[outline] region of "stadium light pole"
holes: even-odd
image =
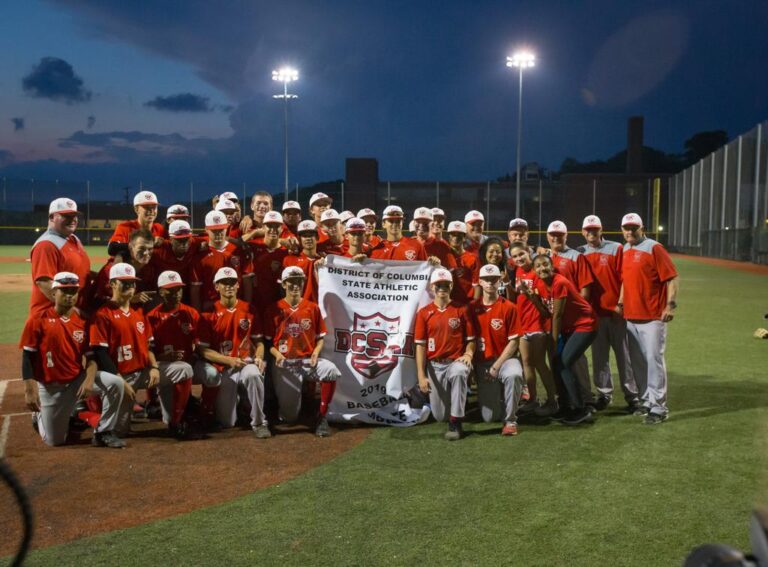
[[[272,71],[272,80],[282,82],[284,87],[283,94],[273,95],[273,99],[284,99],[284,189],[285,199],[288,200],[289,185],[288,162],[288,100],[299,98],[294,94],[289,94],[287,87],[288,83],[298,80],[298,71],[289,67],[284,67]]]
[[[529,51],[516,51],[513,55],[506,58],[506,67],[517,67],[519,71],[519,91],[517,143],[516,162],[516,195],[515,216],[520,217],[520,173],[522,118],[522,101],[523,69],[535,66],[535,55]]]

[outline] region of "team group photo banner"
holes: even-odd
[[[417,385],[413,330],[416,314],[419,308],[431,302],[427,284],[433,267],[425,262],[364,260],[361,264],[340,256],[328,255],[324,265],[319,268],[319,304],[327,329],[322,356],[335,364],[342,373],[327,418],[336,422],[354,422],[400,426],[408,426],[425,421],[429,416],[429,407],[412,408],[404,394]]]

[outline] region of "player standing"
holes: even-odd
[[[392,205],[385,208],[383,215],[383,225],[386,232],[386,239],[382,241],[372,249],[370,257],[374,259],[424,261],[428,259],[426,252],[422,243],[415,238],[403,236],[403,222],[404,214],[400,207]]]
[[[149,231],[157,244],[161,243],[166,228],[161,224],[154,222],[157,217],[159,204],[156,194],[150,191],[141,191],[134,196],[133,202],[134,210],[137,216],[136,220],[125,221],[118,224],[109,240],[108,253],[112,257],[127,252],[127,246],[131,234],[135,231],[141,229]]]
[[[430,235],[436,240],[444,240],[443,236],[443,232],[445,228],[445,212],[441,209],[437,207],[431,208],[432,220],[430,224]]]
[[[280,298],[280,287],[279,280],[285,258],[289,255],[289,251],[284,247],[280,245],[280,236],[283,226],[284,219],[278,211],[270,211],[265,216],[263,222],[266,232],[263,243],[259,244],[251,242],[245,243],[249,247],[253,258],[254,282],[254,304],[258,306],[260,312]]]
[[[340,215],[335,209],[329,208],[324,211],[321,215],[321,229],[327,235],[326,239],[318,243],[317,248],[317,253],[321,256],[325,256],[329,254],[343,256],[346,251],[346,242],[344,236],[344,225],[342,224]]]
[[[462,305],[466,305],[474,299],[480,297],[481,292],[478,278],[480,266],[478,254],[464,250],[463,246],[466,238],[466,225],[460,221],[451,221],[447,227],[448,241],[457,266],[453,273],[455,283],[452,290],[451,299]]]
[[[372,248],[376,247],[381,242],[382,238],[375,233],[376,229],[377,217],[376,212],[369,208],[364,208],[357,212],[357,217],[363,220],[366,224],[365,243]]]
[[[454,255],[449,244],[443,240],[435,238],[431,233],[431,229],[434,217],[431,209],[424,207],[420,207],[415,210],[413,219],[416,239],[423,244],[427,255],[430,259],[436,259],[442,267],[451,271],[455,270],[458,266]],[[433,260],[433,264],[437,263]]]
[[[484,216],[480,211],[472,210],[465,214],[464,222],[467,228],[467,238],[464,244],[465,249],[472,252],[477,253],[480,247],[488,237],[484,233],[484,225],[485,221]]]

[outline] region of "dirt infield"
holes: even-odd
[[[24,406],[22,381],[12,381],[0,386],[5,387],[0,422],[10,421],[6,457],[28,491],[35,515],[34,548],[63,543],[87,536],[154,521],[230,500],[289,479],[338,456],[363,441],[371,430],[364,428],[341,428],[329,439],[317,439],[305,426],[279,427],[275,438],[257,441],[249,430],[232,429],[199,441],[178,442],[166,436],[163,427],[159,423],[134,424],[135,435],[128,438],[129,447],[124,450],[97,449],[90,446],[90,433],[85,433],[74,444],[59,448],[49,448],[43,444],[32,429],[29,416]],[[20,374],[18,348],[3,344],[0,348],[0,366],[4,380],[15,380]],[[14,508],[4,504],[0,509],[0,526],[14,526],[17,522]],[[10,554],[15,541],[12,528],[0,541],[0,556]]]
[[[28,291],[31,289],[30,274],[0,274],[0,288],[4,292],[17,292]]]
[[[743,262],[713,258],[680,254],[670,254],[674,258],[687,259],[701,263],[719,267],[737,270],[760,275],[768,275],[768,266],[749,262]]]
[[[17,263],[21,264],[27,262],[27,260],[21,257],[7,256],[0,256],[0,264],[8,264]]]

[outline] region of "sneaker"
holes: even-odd
[[[189,425],[186,421],[182,421],[176,424],[169,425],[168,431],[171,436],[180,441],[184,440],[188,440],[190,438],[191,430]]]
[[[555,415],[558,411],[559,407],[557,402],[553,399],[547,401],[547,402],[534,410],[534,414],[539,417],[551,417]]]
[[[522,390],[521,394],[521,398],[520,398],[522,402],[528,402],[531,398],[528,386],[526,385],[525,385]]]
[[[154,402],[147,405],[145,409],[146,414],[148,419],[153,420],[162,420],[162,410],[159,402]]]
[[[132,420],[138,420],[142,421],[148,419],[146,408],[142,405],[138,403],[134,403],[132,410]]]
[[[40,414],[39,412],[34,412],[33,411],[31,420],[32,426],[35,432],[39,435],[39,425],[38,421]]]
[[[449,421],[448,426],[448,431],[444,434],[444,438],[450,441],[457,440],[461,439],[464,435],[462,424],[460,421]]]
[[[549,417],[555,421],[562,421],[570,416],[570,411],[568,407],[559,406],[556,412],[552,413]]]
[[[608,408],[611,402],[611,398],[606,396],[599,396],[594,403],[594,407],[596,411],[602,411]]]
[[[331,434],[331,430],[326,417],[322,415],[318,420],[315,430],[315,435],[319,437],[329,437]]]
[[[657,425],[667,420],[668,416],[665,414],[649,413],[644,420],[642,424],[649,425]]]
[[[272,437],[272,434],[267,424],[263,423],[252,428],[255,436],[258,439],[266,439]]]
[[[647,416],[649,413],[649,408],[645,406],[641,405],[635,407],[632,413],[632,415],[637,416]]]
[[[514,436],[518,435],[518,431],[516,422],[507,422],[504,426],[501,432],[501,436]]]
[[[594,422],[594,418],[592,412],[588,410],[590,409],[586,408],[575,409],[569,412],[569,415],[562,420],[562,423],[566,425],[579,425],[583,423],[590,423]]]
[[[91,444],[97,447],[119,448],[121,449],[126,447],[126,443],[111,431],[104,432],[98,432],[94,433]]]
[[[518,414],[523,415],[533,413],[540,408],[539,404],[537,400],[529,400],[522,404],[518,410]]]

